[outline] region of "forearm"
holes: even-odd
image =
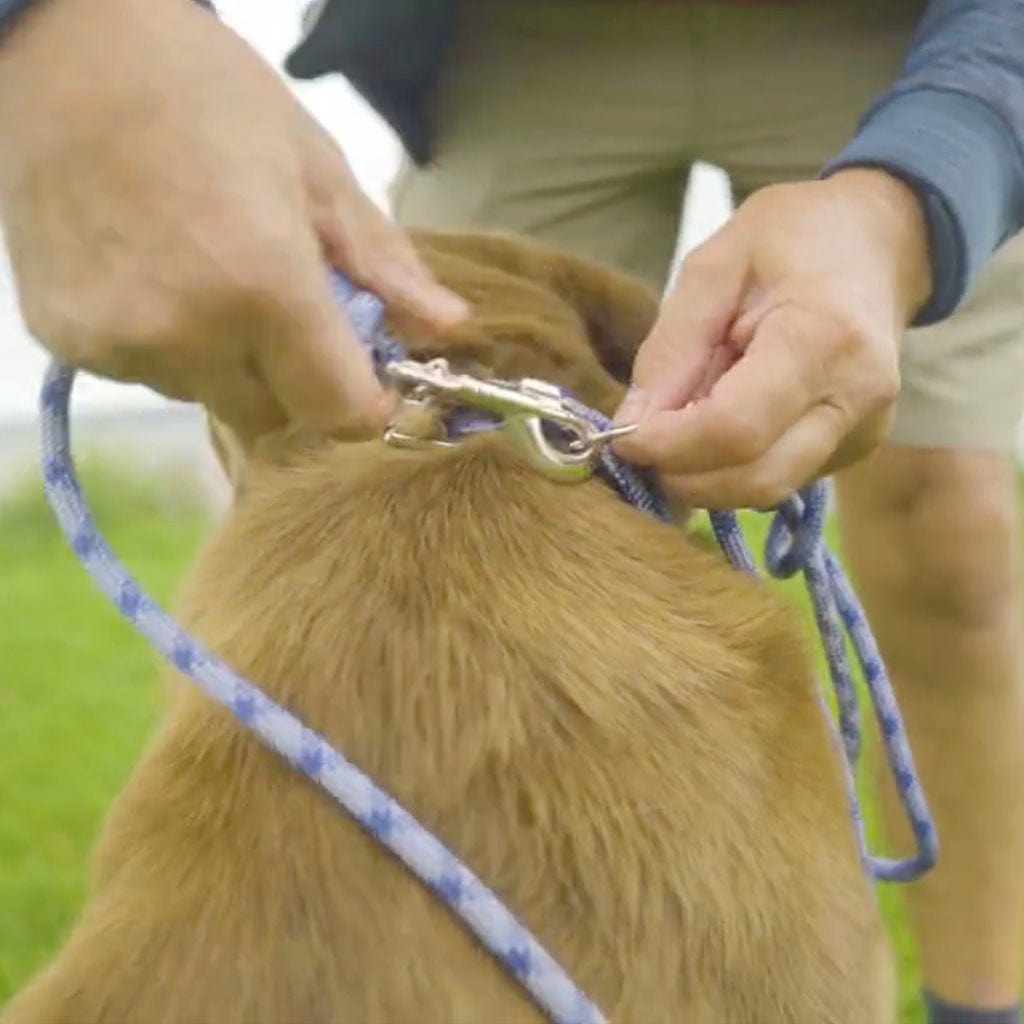
[[[911,185],[922,202],[931,242],[932,296],[918,315],[918,324],[941,319],[952,312],[982,265],[1001,242],[1024,226],[1024,1],[1012,0],[932,0],[910,49],[903,74],[862,118],[856,138],[825,168],[825,175],[849,166],[882,168]]]

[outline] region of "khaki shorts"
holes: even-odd
[[[682,193],[693,161],[705,159],[729,172],[737,198],[771,182],[814,178],[825,161],[849,140],[860,113],[897,75],[922,4],[908,0],[790,0],[785,4],[670,0],[476,0],[466,8],[462,34],[439,94],[437,160],[426,170],[405,169],[394,190],[395,212],[401,223],[439,228],[515,229],[636,273],[661,288],[676,247]],[[1024,239],[1021,235],[995,254],[957,315],[942,324],[907,332],[902,363],[903,384],[892,439],[909,446],[1011,448],[1024,405]]]

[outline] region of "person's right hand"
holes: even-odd
[[[190,0],[48,0],[28,9],[0,44],[0,208],[24,317],[34,336],[65,362],[110,377],[143,383],[169,396],[201,402],[244,441],[294,421],[323,431],[381,425],[391,404],[375,378],[370,363],[329,294],[327,267],[333,265],[382,297],[395,319],[431,333],[465,317],[465,303],[432,281],[403,234],[363,195],[338,149],[291,96],[282,80],[241,39]]]

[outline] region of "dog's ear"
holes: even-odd
[[[585,327],[595,354],[606,371],[623,385],[629,382],[636,350],[654,325],[660,301],[656,292],[642,281],[605,265],[513,234],[495,233],[466,234],[415,230],[410,235],[429,265],[433,253],[472,258],[475,262],[498,268],[550,289],[575,310]]]

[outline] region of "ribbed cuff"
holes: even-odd
[[[912,186],[921,201],[929,232],[932,284],[932,296],[914,320],[917,326],[943,319],[953,312],[980,268],[1001,242],[1024,220],[1024,157],[1009,127],[989,105],[972,96],[950,91],[922,89],[895,95],[867,114],[855,139],[821,172],[824,177],[848,167],[873,167],[885,170]]]

